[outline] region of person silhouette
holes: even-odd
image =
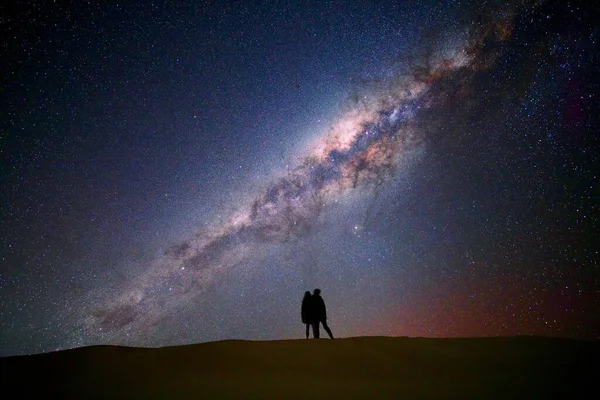
[[[312,296],[310,291],[306,291],[303,298],[301,308],[301,315],[302,323],[306,325],[306,338],[309,338],[310,331],[310,327],[312,323],[312,317],[311,313],[312,303],[311,304]]]
[[[320,336],[319,328],[321,323],[331,339],[335,339],[334,338],[331,331],[326,322],[327,318],[325,302],[324,301],[320,294],[321,290],[319,289],[315,289],[311,297],[311,315],[312,319],[313,337],[318,340]]]

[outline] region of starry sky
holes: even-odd
[[[599,150],[598,12],[584,1],[321,1],[76,2],[70,5],[31,1],[2,7],[0,171],[0,355],[30,354],[89,345],[165,346],[236,338],[258,340],[303,338],[300,304],[304,291],[320,288],[328,309],[328,323],[337,337],[372,335],[440,337],[534,335],[600,338]]]

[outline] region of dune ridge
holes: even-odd
[[[19,399],[29,395],[56,395],[60,398],[167,398],[173,399],[202,398],[251,398],[255,399],[308,398],[344,399],[429,398],[600,398],[597,363],[600,358],[600,341],[537,337],[443,338],[373,337],[335,339],[258,341],[233,340],[160,348],[137,348],[113,346],[94,346],[43,354],[0,358],[2,386],[18,393]]]

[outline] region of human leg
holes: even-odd
[[[319,328],[320,322],[318,321],[312,323],[313,334],[313,338],[315,339],[319,339],[320,335]]]
[[[325,330],[328,334],[331,339],[334,339],[333,335],[330,328],[328,326],[326,320],[322,321],[323,326]]]
[[[310,335],[310,324],[306,323],[308,324],[304,324],[306,325],[306,339],[308,339]]]

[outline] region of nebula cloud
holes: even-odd
[[[409,66],[384,84],[355,97],[355,103],[331,126],[330,130],[312,145],[299,164],[266,186],[265,190],[232,215],[227,221],[171,247],[118,295],[111,298],[92,310],[84,310],[85,331],[91,334],[95,332],[118,333],[131,327],[141,328],[151,326],[179,304],[201,296],[220,274],[242,263],[254,246],[263,243],[282,243],[310,235],[325,206],[342,198],[350,191],[365,191],[390,182],[398,171],[401,161],[422,144],[427,135],[427,125],[420,120],[426,110],[431,113],[448,101],[453,101],[465,91],[470,79],[480,71],[493,66],[504,41],[510,38],[511,20],[508,15],[499,22],[489,23],[470,34],[462,44],[438,49]]]

